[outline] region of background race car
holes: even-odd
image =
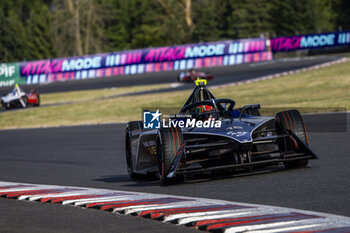
[[[208,80],[212,80],[213,79],[213,75],[211,73],[207,72],[202,72],[194,70],[190,70],[186,72],[181,72],[178,76],[177,78],[178,82],[191,82],[195,81],[199,78]]]
[[[40,94],[34,90],[31,90],[31,92],[27,94],[26,93],[22,91],[18,93],[9,93],[1,98],[1,102],[2,106],[6,109],[15,108],[25,108],[29,106],[40,106]]]

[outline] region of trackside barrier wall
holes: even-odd
[[[350,31],[342,31],[340,32],[334,32],[315,34],[300,35],[296,36],[285,37],[271,38],[271,49],[273,53],[280,52],[291,51],[307,49],[317,49],[329,47],[344,46],[350,46]]]
[[[272,38],[269,42],[270,48],[267,47],[265,39],[261,38],[223,41],[182,45],[134,50],[90,55],[78,57],[72,57],[33,61],[16,63],[0,64],[0,87],[14,85],[15,83],[26,84],[48,83],[57,81],[72,80],[132,74],[138,74],[148,72],[153,72],[179,70],[207,67],[231,65],[273,60],[272,53],[290,51],[341,46],[350,46],[350,31],[337,32],[302,35],[287,37]]]
[[[18,83],[34,84],[68,80],[75,80],[91,78],[143,73],[150,72],[168,71],[217,66],[241,64],[254,62],[267,61],[272,59],[272,54],[266,50],[265,39],[258,38],[254,39],[231,40],[225,41],[193,44],[135,50],[128,51],[107,53],[83,56],[24,62],[19,62],[19,78]],[[14,81],[2,83],[0,86],[6,86],[13,85]]]
[[[25,83],[25,79],[23,78],[21,78],[19,68],[19,63],[6,63],[8,64],[3,63],[5,64],[0,64],[0,87],[7,86],[11,86],[15,84],[16,83],[22,84]]]

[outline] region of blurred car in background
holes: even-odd
[[[203,72],[197,71],[193,69],[190,70],[186,72],[181,72],[178,76],[177,78],[178,82],[193,82],[197,80],[199,78],[208,80],[212,80],[213,79],[213,75],[211,73],[207,72]]]
[[[21,91],[16,91],[15,90],[10,93],[9,93],[1,98],[1,102],[2,106],[6,109],[17,108],[25,108],[29,106],[40,106],[40,97],[39,93],[34,90],[33,90],[28,94],[23,91],[19,89]]]

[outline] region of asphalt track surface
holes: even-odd
[[[326,114],[318,117],[306,116],[310,136],[311,146],[322,159],[311,162],[309,168],[285,171],[282,167],[265,169],[255,173],[243,175],[201,176],[186,180],[186,183],[173,186],[161,186],[157,180],[147,179],[132,180],[128,177],[125,166],[123,138],[124,124],[19,130],[0,131],[0,180],[5,181],[43,184],[66,185],[147,192],[210,198],[280,206],[325,212],[350,216],[349,191],[349,172],[348,139],[350,135],[346,129],[349,125],[345,114]],[[95,210],[84,210],[67,206],[33,203],[4,199],[0,198],[0,232],[153,232],[198,232],[191,229],[135,217],[122,216]],[[248,64],[230,67],[219,67],[206,69],[214,74],[215,78],[209,85],[218,85],[311,66],[338,59],[340,57],[312,57],[312,58],[280,60],[266,63]],[[41,86],[26,86],[25,89],[35,88],[41,93],[47,93],[67,91],[164,83],[173,83],[178,72],[166,72],[149,74],[122,76],[55,83]],[[4,94],[11,89],[1,87],[0,92]],[[193,85],[184,85],[177,89],[193,88]]]
[[[313,56],[315,57],[292,58],[282,59],[266,62],[238,65],[232,66],[208,68],[202,71],[209,71],[216,77],[208,83],[208,87],[219,85],[224,85],[229,83],[243,81],[267,75],[270,75],[309,67],[327,62],[334,61],[342,57],[337,56]],[[142,85],[172,83],[176,82],[176,78],[180,71],[171,71],[169,72],[149,73],[132,75],[128,75],[111,77],[59,82],[41,85],[23,85],[22,87],[27,93],[32,89],[37,90],[40,94],[71,91],[100,89],[104,88],[123,87]],[[193,83],[182,83],[178,86],[148,91],[147,90],[133,93],[126,93],[120,96],[130,96],[155,93],[164,93],[168,92],[193,89]],[[0,88],[0,96],[3,96],[12,91],[12,87],[8,87],[4,88]],[[0,113],[11,111],[26,110],[21,108],[8,110],[0,106]],[[41,107],[47,107],[53,105],[41,105]]]
[[[267,62],[247,64],[231,66],[206,68],[198,70],[211,72],[214,76],[213,81],[208,82],[208,86],[224,84],[251,79],[262,76],[304,68],[323,63],[336,60],[340,58],[339,56],[316,56],[314,57],[295,58],[283,59]],[[52,83],[43,85],[24,85],[22,86],[25,91],[30,91],[31,89],[35,89],[40,93],[49,93],[70,91],[99,89],[103,88],[122,87],[135,86],[140,85],[159,84],[172,83],[176,82],[179,71],[167,71],[169,72],[149,73],[130,75],[124,75],[111,77],[69,81]],[[6,88],[0,88],[1,97],[11,91],[13,87],[8,87]],[[190,83],[172,90],[192,89],[193,85]]]
[[[350,169],[349,143],[350,133],[350,113],[339,113],[341,114],[304,115],[305,122],[309,130],[310,146],[321,159],[312,160],[307,168],[287,170],[282,166],[265,168],[249,174],[228,174],[217,176],[200,176],[186,179],[186,183],[169,186],[162,186],[157,179],[139,179],[133,180],[127,176],[124,147],[124,134],[125,124],[116,124],[38,129],[6,130],[0,131],[0,180],[3,181],[100,188],[199,197],[295,208],[350,216]],[[118,215],[95,210],[84,210],[68,206],[24,202],[0,198],[0,232],[159,232],[197,232],[191,229],[141,218]]]

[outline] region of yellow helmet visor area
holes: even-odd
[[[206,79],[202,79],[198,77],[197,80],[194,81],[196,85],[197,86],[201,85],[206,86],[207,84],[207,80]]]

